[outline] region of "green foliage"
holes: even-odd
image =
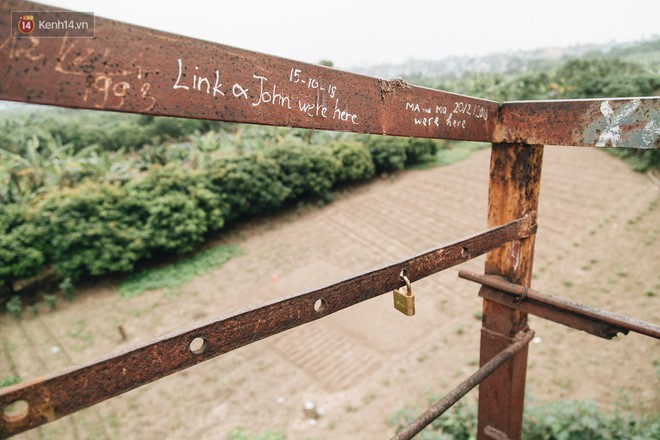
[[[406,139],[402,138],[378,136],[371,136],[367,145],[372,157],[375,167],[376,173],[389,172],[393,172],[404,168],[407,160],[406,145]]]
[[[585,439],[600,440],[630,439],[637,440],[656,440],[660,438],[660,417],[638,417],[631,413],[618,410],[608,415],[602,413],[593,401],[581,401],[561,400],[538,405],[526,405],[525,410],[523,428],[523,438],[539,440],[581,440]],[[476,438],[477,422],[476,407],[459,402],[433,422],[416,437],[422,440],[471,440]],[[420,414],[415,408],[405,408],[394,413],[388,420],[388,425],[396,427],[397,432],[410,423]]]
[[[281,172],[279,178],[282,184],[290,190],[289,198],[296,198],[307,195],[317,197],[323,200],[328,199],[340,166],[339,161],[332,156],[327,149],[316,146],[312,146],[294,138],[287,138],[280,143],[264,150],[264,155],[274,160],[280,167]]]
[[[74,284],[80,277],[132,271],[138,261],[166,254],[189,252],[210,233],[222,230],[228,221],[270,212],[293,200],[311,196],[324,203],[330,200],[333,187],[370,178],[377,172],[395,171],[422,161],[433,162],[440,144],[434,140],[383,137],[257,126],[237,126],[200,121],[52,109],[47,112],[23,112],[13,119],[0,117],[0,122],[12,135],[0,134],[3,159],[0,165],[0,221],[0,285],[4,296],[8,297],[14,280],[35,276],[47,266],[64,279],[60,287],[65,298],[73,298]]]
[[[660,76],[647,71],[640,65],[619,60],[597,59],[590,60],[570,60],[556,72],[556,82],[562,85],[564,93],[559,97],[570,98],[590,98],[613,97],[646,96],[651,95],[660,87]]]
[[[162,167],[155,167],[143,176],[127,185],[124,200],[143,222],[144,234],[147,245],[143,246],[148,254],[165,251],[183,253],[192,249],[194,245],[202,241],[203,236],[209,229],[218,230],[224,225],[224,217],[219,208],[219,197],[209,189],[210,184],[202,173],[185,171],[173,164]]]
[[[149,131],[152,136],[157,136],[168,139],[180,139],[197,131],[202,130],[204,126],[204,122],[199,120],[167,117],[158,117],[150,120]]]
[[[330,148],[333,156],[340,163],[335,176],[337,183],[342,183],[360,181],[369,179],[373,177],[375,172],[374,164],[369,150],[363,143],[353,140],[347,140],[333,143]]]
[[[430,425],[418,434],[415,438],[421,440],[471,440],[476,439],[477,419],[475,406],[469,406],[462,402],[458,402],[452,409],[446,412],[438,418]],[[397,411],[388,419],[387,423],[396,428],[396,432],[400,431],[406,426],[416,419],[420,412],[415,408],[408,408]]]
[[[17,295],[13,295],[7,302],[5,306],[6,306],[6,310],[14,316],[14,318],[19,319],[21,318],[23,309],[23,305],[21,297]]]
[[[406,165],[412,165],[428,160],[433,160],[433,158],[439,150],[439,141],[430,139],[414,138],[408,138],[405,146],[406,154]]]
[[[64,144],[58,139],[49,134],[40,138],[34,135],[28,140],[23,154],[14,153],[6,149],[0,148],[0,157],[2,165],[0,169],[0,181],[6,184],[5,188],[0,194],[0,201],[13,202],[35,200],[45,189],[56,186],[70,186],[80,181],[89,174],[87,167],[90,161],[90,157],[96,146],[91,146],[75,152],[72,143]]]
[[[74,287],[73,281],[72,281],[71,277],[67,276],[63,280],[58,286],[63,295],[66,300],[71,301],[73,300],[75,292]]]
[[[53,294],[43,293],[42,292],[41,297],[44,302],[51,311],[56,309],[57,307],[57,296]]]
[[[660,150],[640,150],[616,148],[606,148],[605,151],[624,160],[634,171],[641,172],[645,172],[651,169],[660,168]]]
[[[0,379],[0,388],[11,386],[21,382],[20,378],[16,376],[5,376],[1,378]]]
[[[210,163],[207,168],[208,176],[211,190],[221,198],[220,209],[225,212],[228,220],[235,219],[245,214],[258,214],[266,212],[278,207],[289,197],[291,190],[283,184],[279,178],[280,168],[274,159],[266,157],[262,154],[253,153],[244,155],[228,157],[216,160]]]
[[[65,277],[75,279],[86,273],[96,275],[131,270],[138,259],[146,255],[145,241],[149,236],[143,228],[144,209],[128,197],[123,189],[112,185],[103,183],[88,182],[73,189],[68,188],[54,191],[46,197],[40,207],[38,218],[39,225],[45,231],[45,245],[56,271]]]
[[[230,430],[227,436],[227,440],[286,440],[285,434],[281,431],[277,430],[267,430],[259,434],[252,434],[247,432],[242,428],[235,428]]]
[[[132,275],[122,282],[119,287],[120,294],[126,298],[137,296],[148,290],[165,289],[172,289],[178,287],[182,284],[191,280],[196,276],[203,275],[217,269],[230,259],[241,254],[241,249],[233,244],[226,246],[219,246],[199,252],[192,256],[162,267],[143,270]]]
[[[42,230],[28,219],[26,210],[21,206],[14,204],[2,204],[0,208],[0,285],[7,283],[15,279],[26,278],[37,274],[43,269],[45,261],[42,245],[43,235]]]
[[[617,412],[607,415],[603,414],[593,401],[579,401],[561,400],[536,406],[527,406],[525,414],[524,430],[526,437],[543,440],[578,440],[585,439],[606,440],[623,439],[648,440],[660,438],[660,418],[637,417],[630,413]]]

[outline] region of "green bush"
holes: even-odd
[[[26,278],[37,274],[43,269],[45,261],[42,244],[43,236],[43,230],[30,221],[24,208],[16,204],[1,204],[0,209],[0,286],[15,279]]]
[[[75,279],[86,273],[97,275],[131,270],[138,259],[146,255],[146,242],[148,238],[143,225],[143,210],[136,202],[129,199],[124,189],[108,184],[88,181],[73,189],[67,188],[51,192],[42,202],[38,216],[39,226],[44,229],[46,251],[52,260],[54,269],[64,277]]]
[[[19,205],[5,204],[0,209],[0,285],[9,296],[13,280],[37,275],[48,264],[64,279],[63,290],[72,295],[74,283],[82,274],[99,275],[132,270],[137,261],[163,253],[188,252],[209,233],[221,230],[227,222],[246,215],[263,214],[278,208],[288,201],[311,196],[327,202],[335,185],[372,178],[375,172],[395,171],[415,162],[424,161],[435,155],[439,144],[433,140],[328,133],[265,127],[249,127],[231,132],[199,134],[199,129],[220,128],[205,122],[147,116],[109,115],[107,120],[92,112],[64,113],[65,124],[60,127],[52,117],[41,114],[27,114],[24,121],[3,122],[15,134],[23,131],[23,125],[37,125],[30,139],[21,138],[16,150],[32,161],[23,160],[20,166],[45,176],[25,200],[33,201],[29,218]],[[13,163],[0,165],[0,184],[25,173]],[[156,135],[183,141],[178,143],[148,145]],[[62,163],[77,172],[76,179],[62,179]],[[101,145],[100,154],[97,148],[81,148],[86,142]],[[109,153],[101,149],[114,149],[121,145],[128,148]]]
[[[462,402],[458,402],[457,404],[434,421],[414,438],[420,440],[472,440],[476,439],[477,421],[477,414],[476,407],[467,405]],[[415,420],[422,413],[417,407],[408,407],[395,412],[387,421],[388,425],[395,427],[397,433]]]
[[[110,127],[105,130],[105,136],[100,142],[107,150],[118,150],[122,148],[136,149],[150,142],[153,135],[147,128],[136,124],[134,120],[121,122]],[[89,144],[80,143],[83,147]]]
[[[279,177],[281,172],[279,165],[274,160],[255,153],[218,159],[210,163],[207,168],[207,173],[213,193],[219,197],[226,211],[227,219],[235,219],[244,214],[260,214],[281,206],[291,192],[281,181]]]
[[[337,183],[344,183],[365,180],[372,178],[375,172],[375,167],[370,152],[366,145],[360,142],[348,140],[346,141],[339,141],[332,144],[330,148],[333,156],[338,161],[339,165],[335,178]]]
[[[419,163],[426,160],[432,160],[438,151],[438,141],[430,139],[414,138],[408,138],[406,146],[406,165],[411,165]]]
[[[388,137],[380,136],[370,136],[368,143],[368,148],[371,154],[376,173],[391,172],[403,169],[405,166],[407,158],[406,148],[407,140],[403,138]]]
[[[651,169],[660,168],[660,150],[642,150],[618,148],[606,148],[605,151],[624,160],[629,165],[632,170],[639,172],[645,172]]]
[[[13,295],[6,303],[5,306],[6,310],[13,315],[15,319],[20,319],[22,315],[23,309],[23,305],[21,297],[17,295]]]
[[[152,137],[159,137],[169,139],[181,139],[185,136],[193,133],[202,130],[205,125],[204,121],[190,119],[167,117],[155,117],[152,119],[148,119],[149,123],[149,130]]]
[[[615,440],[619,439],[640,440],[656,440],[660,438],[660,418],[639,417],[627,412],[616,411],[607,415],[601,412],[593,401],[560,400],[538,405],[526,405],[524,416],[522,438],[538,440]],[[471,440],[476,438],[477,424],[477,408],[460,402],[438,418],[415,438],[422,440]],[[388,420],[388,425],[396,427],[397,432],[413,421],[420,413],[413,408],[405,408],[394,413]]]
[[[224,225],[225,213],[222,209],[220,197],[211,191],[210,182],[204,173],[182,169],[174,164],[170,164],[164,167],[155,166],[143,176],[126,185],[127,198],[138,207],[140,217],[143,221],[147,239],[147,252],[151,254],[162,251],[182,253],[191,250],[194,245],[202,241],[204,235],[210,230],[219,230]]]
[[[279,178],[283,185],[290,190],[289,198],[296,198],[306,195],[310,195],[325,200],[329,198],[330,191],[334,184],[336,175],[340,166],[339,161],[333,157],[326,148],[306,144],[296,138],[287,138],[279,144],[263,149],[266,157],[275,160],[280,167],[281,171]]]
[[[527,406],[525,412],[524,431],[527,438],[543,440],[580,440],[584,439],[605,440],[625,439],[648,440],[660,438],[660,419],[653,420],[642,417],[637,417],[629,413],[615,412],[609,415],[603,414],[593,401],[582,401],[560,400],[559,401],[536,405]]]

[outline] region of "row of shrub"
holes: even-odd
[[[311,145],[293,136],[256,152],[229,155],[209,160],[195,170],[176,162],[163,165],[154,165],[135,179],[124,182],[109,182],[85,180],[73,187],[52,188],[30,206],[7,204],[0,206],[0,283],[10,287],[15,280],[33,276],[50,267],[63,278],[75,280],[82,276],[132,271],[138,261],[168,253],[181,253],[189,251],[209,234],[223,229],[227,223],[249,215],[264,214],[291,201],[310,196],[326,203],[331,197],[331,190],[339,185],[370,179],[377,173],[394,171],[434,155],[438,145],[436,141],[415,139],[366,137],[364,142],[357,140],[345,140],[326,145]]]

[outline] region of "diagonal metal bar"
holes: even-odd
[[[660,327],[653,324],[607,311],[594,308],[559,297],[543,293],[517,284],[511,283],[497,276],[479,274],[462,269],[459,273],[459,277],[479,283],[486,287],[479,292],[481,296],[500,303],[512,308],[521,310],[565,325],[577,329],[582,330],[606,339],[610,339],[620,332],[626,334],[631,331],[655,338],[660,340]]]
[[[450,408],[471,390],[494,372],[503,364],[508,361],[511,357],[528,344],[534,336],[534,331],[528,330],[529,331],[519,333],[512,344],[491,359],[478,370],[441,399],[435,403],[427,410],[393,437],[392,440],[410,440]]]
[[[521,239],[536,232],[535,216],[529,215],[522,218],[417,255],[322,288],[264,305],[162,337],[126,352],[46,378],[40,378],[0,390],[0,409],[4,410],[0,422],[0,438],[36,427],[227,352],[309,322],[403,286],[399,274],[403,268],[407,269],[411,281],[415,281],[483,254],[508,242]],[[5,408],[16,401],[28,406],[22,413],[6,417]]]
[[[0,99],[69,107],[295,127],[432,138],[491,141],[500,105],[491,101],[408,85],[402,80],[383,80],[194,39],[95,17],[95,38],[44,38],[40,37],[12,38],[10,32],[16,24],[10,22],[10,11],[49,11],[61,9],[25,1],[5,0],[0,3]]]

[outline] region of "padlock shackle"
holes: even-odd
[[[411,283],[407,275],[408,275],[408,270],[405,268],[403,268],[400,274],[400,278],[405,281],[407,290],[407,295],[411,297],[412,293]]]

